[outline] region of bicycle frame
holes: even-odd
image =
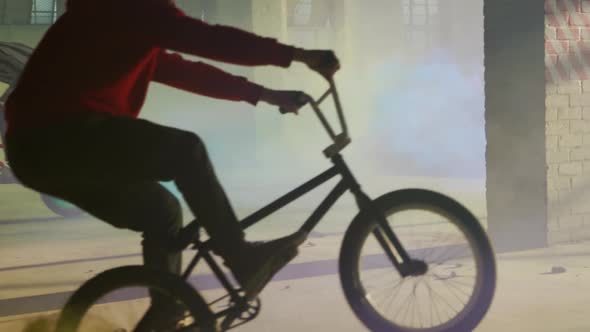
[[[310,101],[324,126],[334,141],[333,145],[324,150],[324,154],[328,157],[334,165],[327,170],[308,181],[240,221],[243,230],[255,224],[333,178],[340,174],[341,179],[302,225],[299,230],[308,234],[313,230],[338,199],[348,190],[353,194],[360,210],[365,211],[371,216],[380,220],[380,227],[373,232],[393,264],[403,276],[409,275],[405,267],[411,260],[395,234],[388,224],[386,218],[380,213],[372,200],[364,192],[341,155],[340,152],[350,141],[333,81],[330,81],[331,88],[320,98],[318,102]],[[181,277],[187,279],[198,262],[203,258],[231,297],[237,303],[241,300],[238,292],[231,284],[226,276],[210,254],[208,241],[204,242],[197,240],[191,248],[199,250]],[[320,111],[318,105],[331,93],[333,94],[343,127],[343,134],[335,135]],[[191,233],[198,232],[198,224],[194,221],[185,227],[185,241],[191,240]],[[214,315],[223,316],[233,308],[228,308]]]

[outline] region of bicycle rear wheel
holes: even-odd
[[[61,313],[57,323],[56,332],[76,332],[93,331],[93,326],[104,325],[114,326],[116,332],[155,332],[194,331],[198,326],[198,331],[205,332],[218,332],[214,316],[208,306],[196,290],[178,276],[150,269],[143,266],[125,266],[105,271],[83,284],[68,300]],[[150,304],[149,292],[155,293],[174,302],[174,313],[158,310],[147,315]]]
[[[484,317],[493,299],[496,281],[496,265],[492,247],[483,229],[474,216],[464,206],[444,195],[427,190],[408,189],[387,193],[375,200],[376,206],[383,212],[389,226],[404,247],[411,259],[423,262],[428,269],[424,273],[403,277],[384,252],[383,248],[376,238],[376,231],[385,235],[383,226],[366,213],[359,213],[347,231],[342,244],[339,266],[342,285],[347,301],[359,319],[372,331],[407,332],[451,332],[472,331]],[[387,237],[388,246],[392,247],[391,237]]]

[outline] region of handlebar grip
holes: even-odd
[[[295,98],[295,103],[298,107],[298,108],[302,107],[307,104],[307,103],[309,100],[305,93],[301,92],[297,94],[297,95]],[[282,114],[290,113],[285,108],[281,107],[280,106],[279,110],[281,113]]]

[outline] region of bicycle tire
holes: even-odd
[[[344,293],[348,303],[355,314],[367,328],[373,331],[386,332],[453,332],[472,331],[481,321],[487,312],[493,299],[496,285],[496,266],[493,248],[483,228],[472,213],[458,202],[447,196],[433,191],[418,189],[405,189],[388,193],[381,196],[374,201],[376,206],[388,216],[393,213],[411,209],[417,209],[431,211],[450,216],[461,233],[466,237],[477,260],[477,285],[464,309],[451,320],[440,325],[424,328],[416,328],[399,325],[383,317],[373,306],[361,283],[359,275],[359,263],[362,247],[374,228],[378,224],[368,214],[362,211],[357,215],[346,231],[342,244],[339,260],[339,272]]]
[[[167,294],[177,299],[184,304],[193,317],[199,321],[199,327],[202,332],[218,332],[214,316],[207,304],[196,290],[180,277],[172,274],[153,270],[143,266],[124,266],[108,270],[97,275],[86,282],[76,291],[69,298],[60,314],[56,327],[56,332],[77,332],[82,319],[92,305],[96,303],[103,296],[118,289],[134,286],[146,286],[163,291]]]

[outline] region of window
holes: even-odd
[[[311,22],[312,15],[312,0],[302,0],[298,1],[291,1],[289,10],[288,25],[294,27],[300,27],[309,26]]]
[[[335,2],[326,0],[321,1],[305,0],[289,0],[287,4],[288,22],[287,21],[289,27],[313,28],[322,28],[329,27],[334,20],[334,12]]]
[[[318,47],[319,44],[324,44],[334,30],[334,26],[337,21],[336,16],[336,7],[338,2],[331,0],[287,0],[287,30],[289,42],[304,47]]]
[[[210,23],[214,23],[215,17],[214,17],[216,5],[217,0],[174,0],[175,4],[186,13],[190,16],[206,21]]]
[[[403,0],[403,12],[405,32],[406,42],[418,50],[424,50],[432,47],[436,40],[436,31],[439,31],[439,0]]]
[[[57,17],[57,0],[32,0],[31,20],[30,24],[48,25],[52,24],[56,21]]]

